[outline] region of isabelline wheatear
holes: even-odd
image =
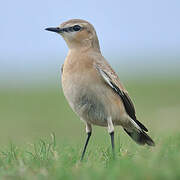
[[[123,86],[118,76],[101,54],[99,43],[94,27],[89,22],[78,19],[73,19],[63,23],[58,27],[54,27],[46,28],[46,30],[55,32],[61,35],[64,39],[69,47],[69,51],[62,68],[62,88],[69,104],[74,111],[85,123],[86,127],[87,139],[83,150],[81,159],[83,159],[92,131],[92,125],[95,125],[107,127],[109,133],[111,137],[111,141],[113,152],[114,154],[114,126],[118,125],[122,126],[125,132],[137,143],[141,145],[146,145],[153,146],[155,145],[153,141],[146,133],[148,130],[142,123],[137,120],[134,106],[129,96],[127,91]]]

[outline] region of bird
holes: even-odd
[[[86,20],[78,19],[71,19],[55,27],[47,27],[45,30],[57,33],[63,37],[68,47],[68,53],[61,70],[62,72],[62,88],[65,96],[71,108],[80,118],[85,124],[87,136],[80,160],[83,160],[92,131],[92,125],[106,127],[110,136],[113,155],[114,157],[114,126],[121,126],[126,133],[139,145],[145,145],[154,146],[155,144],[151,137],[147,135],[148,129],[137,119],[134,105],[127,91],[121,82],[119,77],[106,60],[101,53],[99,42],[96,31],[93,25]]]

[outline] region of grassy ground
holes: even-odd
[[[150,136],[155,140],[156,144],[155,148],[143,147],[136,144],[124,133],[120,127],[116,127],[115,138],[116,160],[112,159],[111,153],[110,138],[105,128],[98,127],[94,127],[92,136],[85,156],[84,163],[79,161],[83,145],[86,137],[84,125],[70,109],[60,89],[61,88],[48,88],[25,90],[0,90],[0,121],[1,125],[0,130],[0,179],[5,179],[9,180],[14,179],[92,179],[173,179],[180,179],[180,110],[180,95],[179,97],[180,87],[179,80],[164,80],[130,81],[124,82],[136,106],[137,115],[138,119],[148,127]]]

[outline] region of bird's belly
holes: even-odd
[[[75,102],[75,110],[79,115],[82,119],[92,124],[102,126],[107,126],[107,121],[108,113],[105,106],[101,100],[100,99],[96,94],[89,92],[87,93],[79,94]]]
[[[105,106],[104,102],[103,102],[101,97],[98,97],[98,93],[95,91],[94,91],[87,86],[82,84],[78,84],[80,83],[78,82],[74,83],[68,83],[68,86],[65,82],[63,85],[63,88],[64,94],[71,107],[75,112],[76,114],[80,116],[81,119],[91,124],[102,126],[107,126],[107,121],[108,113]]]
[[[72,74],[74,75],[63,80],[62,78],[62,85],[64,93],[65,96],[71,107],[78,116],[83,120],[91,124],[97,125],[100,126],[107,126],[107,119],[110,115],[115,125],[122,125],[124,118],[121,118],[123,114],[123,109],[121,110],[120,106],[113,100],[120,97],[115,96],[112,92],[113,92],[109,87],[107,88],[103,86],[105,85],[100,83],[96,84],[92,82],[87,82],[81,81],[80,77],[76,78],[76,74]]]

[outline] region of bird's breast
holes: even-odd
[[[94,82],[94,73],[90,70],[85,71],[81,70],[83,71],[74,71],[70,74],[63,71],[62,80],[62,85],[64,93],[64,94],[72,109],[84,120],[89,122],[90,123],[98,125],[105,126],[107,125],[107,120],[108,113],[106,109],[105,104],[99,95],[98,91],[99,91],[101,84],[96,82]]]

